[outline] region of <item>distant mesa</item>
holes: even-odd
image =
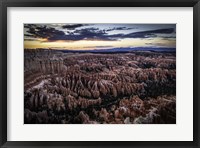
[[[60,49],[59,51],[65,52],[65,53],[69,52],[73,52],[86,53],[84,52],[91,53],[102,53],[106,52],[104,53],[111,52],[118,52],[122,53],[125,52],[140,51],[156,51],[154,52],[158,51],[167,52],[165,51],[170,52],[175,52],[176,50],[176,48],[166,48],[150,47],[136,47],[134,48],[116,48],[102,49],[86,50],[72,50]]]

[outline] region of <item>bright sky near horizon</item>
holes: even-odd
[[[24,24],[24,49],[49,48],[53,49],[84,50],[105,49],[116,48],[128,48],[141,47],[176,48],[176,24]]]

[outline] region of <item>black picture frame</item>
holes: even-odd
[[[199,91],[200,79],[199,81],[200,70],[199,65],[200,67],[200,36],[200,0],[95,0],[97,1],[91,0],[4,0],[0,2],[0,33],[0,72],[0,145],[2,148],[17,147],[15,148],[28,147],[78,147],[138,147],[142,148],[149,147],[167,147],[174,148],[178,147],[191,148],[200,147],[200,130],[199,126],[200,120],[200,103],[199,99],[200,95],[198,89]],[[61,141],[63,142],[54,141],[7,141],[7,8],[10,7],[86,7],[91,7],[193,7],[193,38],[194,36],[193,45],[193,108],[193,136],[194,138],[192,142],[186,141],[154,141],[150,142],[146,141],[132,141],[124,142],[120,141],[116,142],[109,141],[105,142],[89,141],[82,142],[74,141]]]

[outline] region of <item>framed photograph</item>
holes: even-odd
[[[200,4],[199,0],[139,0],[116,0],[100,1],[84,0],[39,0],[7,0],[0,3],[1,11],[0,68],[1,79],[0,100],[0,143],[1,147],[88,147],[171,147],[199,147],[199,123],[200,107],[198,90],[199,86],[199,66]]]

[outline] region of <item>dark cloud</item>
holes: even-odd
[[[107,38],[111,39],[116,40],[124,38],[138,38],[145,39],[159,37],[158,33],[159,34],[170,34],[174,33],[174,29],[173,28],[170,28],[166,29],[161,29],[155,30],[145,31],[137,32],[126,34],[118,34],[110,35],[106,35]]]
[[[28,28],[27,33],[24,35],[28,37],[28,36],[36,38],[45,38],[49,41],[64,40],[68,41],[87,40],[111,40],[109,41],[115,40],[119,40],[125,38],[142,38],[140,39],[147,38],[153,38],[159,36],[158,34],[170,34],[174,33],[174,29],[173,28],[163,29],[154,30],[137,32],[126,34],[120,33],[122,34],[111,34],[113,35],[108,34],[106,30],[101,30],[98,28],[92,27],[79,29],[75,29],[75,30],[71,32],[67,32],[67,34],[64,32],[51,27],[47,27],[46,25],[39,25],[29,24],[24,26],[26,28]],[[72,28],[76,28],[81,26],[81,24],[74,24],[73,26],[71,25],[65,25],[65,27]],[[111,28],[117,30],[115,29],[122,30],[129,29],[131,28],[123,27],[118,27],[114,28]]]
[[[36,28],[38,26],[35,24],[26,24],[25,23],[24,28],[29,28],[27,29],[32,28]]]
[[[175,39],[177,37],[174,35],[170,36],[162,36],[162,38],[167,40],[168,39]]]
[[[87,40],[89,39],[94,40],[112,40],[110,39],[109,39],[106,32],[104,31],[106,30],[99,30],[98,28],[90,27],[91,28],[86,28],[78,30],[75,30],[74,33],[81,38]]]
[[[106,31],[110,32],[108,31],[121,30],[127,30],[134,29],[136,28],[132,28],[122,27],[115,27],[110,29],[104,30]]]
[[[72,30],[76,28],[84,26],[83,24],[73,24],[71,25],[66,25],[62,26],[63,29],[67,29]]]
[[[64,32],[59,30],[57,30],[54,28],[48,27],[44,25],[42,26],[29,25],[31,24],[24,26],[29,29],[28,30],[27,32],[33,36],[31,37],[40,38],[45,38],[49,40],[49,41],[56,40],[67,40],[67,39]]]
[[[29,37],[35,37],[31,34],[24,34],[24,36]]]
[[[167,29],[161,29],[155,30],[145,31],[132,33],[125,35],[124,36],[124,37],[131,38],[150,38],[159,36],[155,34],[170,34],[174,32],[174,29],[173,28],[169,28]]]
[[[28,41],[37,41],[37,39],[35,38],[31,39],[33,38],[28,38],[23,40]]]
[[[63,31],[55,29],[55,28],[44,26],[46,25],[40,26],[34,25],[28,24],[30,25],[26,25],[25,28],[28,28],[27,33],[31,34],[30,35],[26,34],[24,35],[38,38],[45,38],[49,41],[64,40],[70,40],[74,41],[81,40],[85,39],[85,40],[89,39],[98,40],[108,40],[110,39],[106,37],[106,32],[97,28],[92,28],[94,27],[88,28],[87,28],[76,30],[73,32],[68,32],[68,34],[65,34]]]

